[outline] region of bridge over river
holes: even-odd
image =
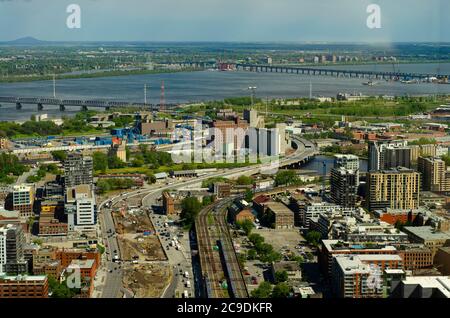
[[[129,101],[119,101],[97,100],[84,100],[74,99],[74,100],[43,97],[34,97],[0,96],[0,103],[10,103],[16,105],[16,109],[20,110],[24,104],[36,104],[38,111],[43,110],[45,105],[59,106],[60,110],[63,111],[68,107],[79,107],[83,110],[86,110],[90,108],[103,108],[107,110],[118,107],[129,107],[131,106],[143,108],[147,108],[150,110],[159,110],[163,107],[159,104],[138,103]],[[164,109],[172,109],[178,106],[177,104],[165,104]]]
[[[402,80],[424,80],[432,78],[444,79],[448,79],[450,75],[430,73],[425,74],[421,73],[379,71],[359,70],[353,70],[337,69],[313,67],[278,66],[274,65],[244,64],[237,63],[239,64],[235,64],[237,70],[256,72],[290,73],[291,74],[316,75],[340,77],[368,78],[373,79]]]

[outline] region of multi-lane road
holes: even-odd
[[[106,266],[107,270],[105,282],[103,289],[102,298],[116,298],[127,292],[122,289],[122,274],[120,265],[112,261],[115,254],[120,258],[120,253],[115,228],[110,209],[105,206],[111,202],[111,207],[120,201],[131,197],[145,194],[142,200],[142,206],[149,206],[154,202],[154,198],[161,196],[163,192],[170,189],[175,190],[194,185],[213,177],[226,177],[230,178],[244,174],[247,175],[254,175],[263,172],[267,170],[267,164],[260,164],[249,167],[245,167],[232,169],[220,170],[211,174],[193,179],[174,181],[162,186],[132,192],[120,195],[101,203],[98,208],[101,222],[101,230],[107,252],[107,262]],[[315,155],[317,151],[314,144],[312,142],[295,137],[292,142],[296,144],[296,151],[289,155],[280,159],[280,165],[297,161],[301,161],[308,157]]]

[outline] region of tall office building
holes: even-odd
[[[388,148],[392,149],[399,148],[403,148],[407,147],[407,141],[392,141],[388,140],[384,141],[371,141],[369,144],[369,150],[368,171],[377,171],[385,169],[394,168],[398,166],[403,166],[401,165],[391,166],[392,163],[396,162],[398,161],[393,159],[396,158],[400,155],[390,154],[390,160],[386,166],[385,159],[385,150]],[[392,167],[387,168],[388,165]],[[402,155],[399,156],[402,157]]]
[[[68,231],[76,231],[81,233],[94,232],[96,229],[97,219],[95,198],[92,185],[78,185],[67,189],[65,207],[65,213],[67,214],[68,222]]]
[[[10,224],[0,228],[0,272],[16,274],[20,274],[28,272],[28,265],[25,259],[24,254],[25,235],[20,225],[14,225]]]
[[[446,171],[446,165],[444,161],[440,158],[436,158],[418,157],[418,170],[422,175],[422,189],[425,191],[449,191],[450,189],[447,188]]]
[[[27,185],[17,185],[13,187],[12,194],[8,197],[7,208],[13,211],[19,211],[21,217],[27,218],[33,216],[34,195],[32,187]]]
[[[331,182],[331,197],[334,203],[335,203],[343,207],[355,208],[356,204],[357,192],[359,183],[358,172],[357,170],[347,169],[343,167],[338,168],[333,168],[331,171],[330,184]]]
[[[420,178],[420,174],[410,169],[399,167],[401,168],[372,172],[368,172],[367,179],[366,204],[371,211],[378,209],[386,209],[384,208],[411,210],[419,208]]]
[[[93,184],[93,161],[92,157],[88,156],[84,156],[79,153],[70,153],[64,163],[65,185],[66,188],[84,184]]]

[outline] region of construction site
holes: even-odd
[[[133,293],[134,297],[141,298],[159,298],[164,292],[165,287],[169,284],[172,278],[172,272],[165,251],[164,251],[151,220],[148,215],[148,210],[140,207],[140,202],[142,198],[139,196],[129,200],[119,202],[114,208],[112,214],[116,230],[119,248],[123,266],[123,287]]]
[[[123,270],[124,275],[123,282],[123,287],[133,292],[135,298],[157,298],[161,297],[166,287],[170,282],[172,278],[172,273],[169,264],[164,262],[157,262],[153,263],[149,263],[134,265],[126,265]]]

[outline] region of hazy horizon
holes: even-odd
[[[0,41],[10,41],[28,36],[45,41],[68,42],[224,42],[257,43],[410,43],[450,43],[450,29],[446,13],[450,11],[450,1],[440,0],[399,0],[395,1],[381,0],[324,0],[320,1],[306,0],[132,0],[125,1],[115,0],[0,0]],[[374,2],[381,7],[381,29],[369,29],[365,23],[369,15],[366,8]],[[81,29],[69,29],[65,24],[70,13],[66,12],[67,6],[75,3],[81,7]]]

